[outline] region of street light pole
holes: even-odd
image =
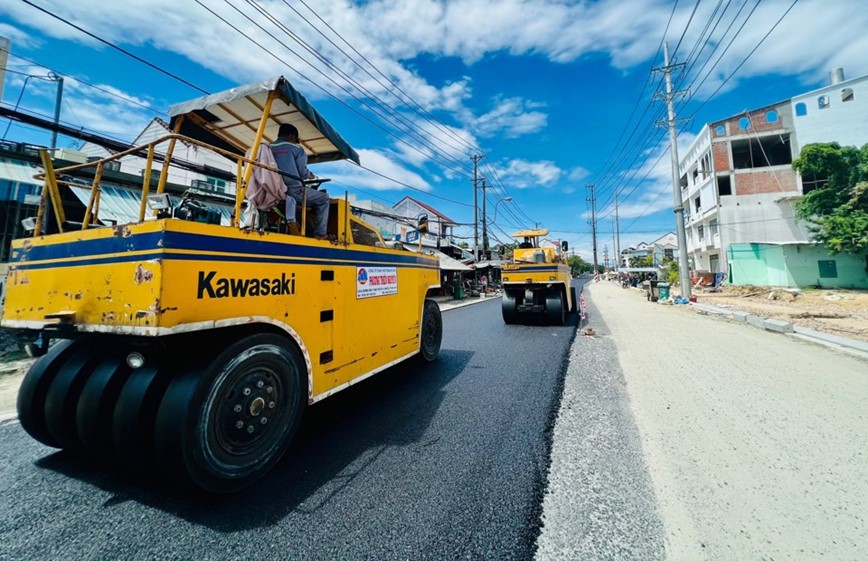
[[[510,202],[514,199],[510,196],[508,196],[497,201],[495,205],[494,216],[493,220],[491,221],[492,225],[496,223],[497,213],[499,204],[503,202]]]

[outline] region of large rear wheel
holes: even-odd
[[[99,458],[110,459],[115,457],[113,442],[112,421],[119,394],[131,372],[121,353],[112,353],[101,360],[85,383],[76,407],[76,427],[78,438],[86,451]]]
[[[548,323],[555,325],[563,325],[565,321],[564,295],[562,290],[558,289],[554,289],[546,294],[545,301],[545,316]]]
[[[435,360],[439,354],[442,338],[443,329],[442,324],[442,315],[438,305],[434,300],[425,300],[422,320],[422,324],[420,338],[420,353],[422,357],[427,363]]]
[[[61,447],[60,443],[49,432],[45,416],[45,401],[50,387],[54,379],[71,354],[77,350],[78,346],[73,340],[63,340],[52,346],[47,353],[36,361],[24,377],[20,386],[17,398],[17,413],[20,424],[28,434],[41,443],[54,447]]]
[[[273,334],[256,334],[244,338],[229,347],[202,370],[192,369],[172,380],[163,398],[156,416],[155,445],[158,460],[163,468],[173,476],[209,492],[222,493],[235,491],[249,485],[267,473],[280,459],[297,428],[308,396],[305,363],[298,350],[286,338]]]
[[[504,291],[502,297],[502,313],[503,319],[506,324],[514,324],[518,322],[517,303],[516,295],[508,291]]]

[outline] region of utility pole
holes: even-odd
[[[3,87],[5,80],[5,75],[7,67],[8,56],[11,46],[11,42],[8,38],[0,36],[0,100],[2,100]]]
[[[473,164],[473,184],[474,206],[474,260],[477,264],[479,260],[478,239],[478,202],[477,195],[478,173],[478,161],[483,157],[475,154],[471,157]]]
[[[691,293],[690,286],[689,269],[684,218],[684,209],[680,191],[680,185],[679,162],[677,146],[677,133],[676,129],[678,122],[675,115],[674,100],[676,96],[683,95],[685,91],[673,91],[672,78],[672,72],[683,67],[685,63],[671,64],[669,56],[668,42],[664,42],[664,66],[653,70],[664,74],[666,85],[666,90],[664,98],[667,104],[668,119],[660,124],[668,127],[670,140],[670,147],[672,174],[672,183],[674,202],[674,209],[679,249],[679,264],[681,283],[681,293],[683,298],[689,298]],[[655,95],[659,100],[660,96]]]
[[[489,247],[489,240],[487,230],[486,201],[486,189],[487,187],[485,177],[482,180],[482,236],[483,258],[485,260],[490,260]]]
[[[50,80],[56,81],[58,85],[57,87],[54,118],[55,129],[52,130],[50,148],[51,146],[52,154],[56,146],[57,134],[56,125],[59,125],[59,120],[61,108],[63,85],[64,80],[62,76],[59,76],[53,72],[50,72],[48,76]]]
[[[617,269],[620,265],[619,260],[619,255],[616,248],[617,248],[615,231],[616,223],[616,219],[612,218],[613,228],[612,234],[613,246],[613,268]]]
[[[620,240],[619,224],[618,203],[618,189],[616,185],[615,190],[615,197],[614,201],[615,205],[615,252],[617,260],[617,267],[621,267]]]
[[[587,184],[588,193],[588,197],[586,200],[590,203],[591,209],[591,216],[590,223],[592,230],[593,260],[594,273],[597,273],[598,269],[597,243],[596,234],[596,221],[594,184]]]
[[[609,264],[608,244],[604,244],[604,268],[608,268]]]

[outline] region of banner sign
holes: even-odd
[[[397,283],[397,267],[357,267],[357,272],[356,277],[357,299],[395,294],[398,292]]]

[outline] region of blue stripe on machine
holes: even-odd
[[[392,255],[333,247],[316,247],[256,240],[241,240],[212,236],[172,232],[158,232],[131,236],[127,238],[116,237],[33,247],[26,251],[16,250],[10,264],[21,270],[147,260],[153,258],[269,263],[314,264],[322,265],[324,261],[336,261],[343,265],[373,266],[392,265],[402,265],[433,269],[431,261],[415,254],[401,255]],[[209,252],[205,255],[176,253],[173,249]],[[63,260],[78,259],[74,261],[43,263],[47,260]],[[123,255],[129,252],[146,252],[135,255]],[[237,252],[244,255],[229,255]]]

